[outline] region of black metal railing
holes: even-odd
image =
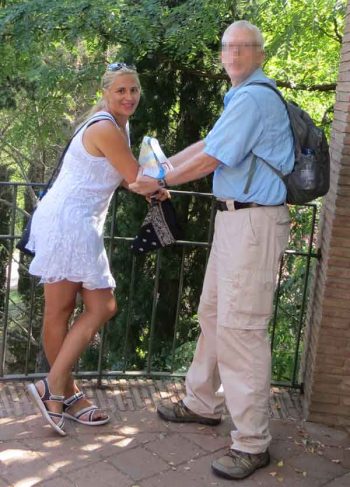
[[[106,226],[105,243],[112,270],[120,284],[116,287],[120,312],[97,336],[95,341],[76,366],[76,376],[101,378],[111,376],[183,376],[190,362],[199,330],[196,313],[205,266],[209,255],[215,212],[214,201],[211,194],[186,191],[172,191],[174,204],[178,206],[191,238],[184,238],[170,248],[163,249],[143,257],[133,255],[129,248],[135,228],[140,224],[140,198],[134,195],[117,192],[112,202]],[[47,367],[41,346],[42,289],[37,280],[28,274],[29,258],[21,254],[14,248],[29,212],[22,210],[34,203],[34,190],[40,189],[41,184],[0,182],[0,354],[0,380],[20,380],[43,376]],[[276,290],[274,311],[270,326],[271,345],[273,361],[273,384],[299,387],[298,371],[303,344],[303,332],[308,296],[308,286],[311,267],[317,256],[314,243],[317,220],[317,204],[291,208],[292,226],[290,245],[281,262]]]

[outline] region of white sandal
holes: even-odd
[[[66,436],[67,433],[63,430],[64,422],[63,414],[55,412],[49,411],[45,403],[49,401],[64,403],[64,396],[52,394],[50,390],[47,378],[45,378],[40,381],[44,384],[44,393],[40,396],[37,387],[32,383],[27,386],[28,393],[29,393],[33,402],[39,409],[43,417],[50,426],[57,432],[62,436]],[[60,419],[57,424],[52,418],[58,418]]]
[[[96,426],[106,424],[110,419],[109,415],[103,419],[94,420],[93,418],[96,411],[101,410],[101,408],[98,408],[95,404],[81,409],[71,414],[67,410],[81,399],[85,398],[85,394],[81,391],[77,393],[64,400],[63,411],[63,415],[64,417],[77,422],[84,425],[92,426]],[[80,419],[83,415],[87,414],[89,412],[87,420]]]

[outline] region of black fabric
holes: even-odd
[[[177,240],[181,238],[182,232],[177,220],[175,210],[170,200],[168,199],[161,202],[154,200],[151,203],[144,221],[137,235],[132,242],[131,248],[134,253],[140,255],[147,253],[147,252],[171,245]]]
[[[261,206],[263,206],[256,203],[241,203],[237,201],[234,201],[234,206],[235,210],[243,209],[248,208]],[[227,205],[225,201],[217,201],[216,204],[216,208],[220,211],[228,211],[228,209]]]
[[[22,235],[20,239],[16,244],[16,248],[23,252],[25,254],[33,257],[35,255],[33,252],[26,248],[26,244],[28,243],[29,239],[32,220],[33,214],[29,217],[29,219],[23,231]]]
[[[267,206],[269,205],[263,205],[256,203],[247,202],[243,203],[243,202],[234,201],[234,206],[235,210],[257,207]],[[228,211],[228,208],[226,202],[224,201],[217,200],[216,202],[216,206],[217,210],[222,211]],[[276,206],[283,206],[283,202],[281,205],[273,205]]]

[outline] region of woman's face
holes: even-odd
[[[104,96],[106,100],[108,109],[115,117],[123,117],[128,118],[135,112],[140,100],[141,91],[137,77],[132,74],[119,74],[115,79],[111,85],[104,92]]]

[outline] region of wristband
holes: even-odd
[[[168,188],[168,185],[165,179],[166,178],[162,178],[158,179],[158,184],[160,188]]]

